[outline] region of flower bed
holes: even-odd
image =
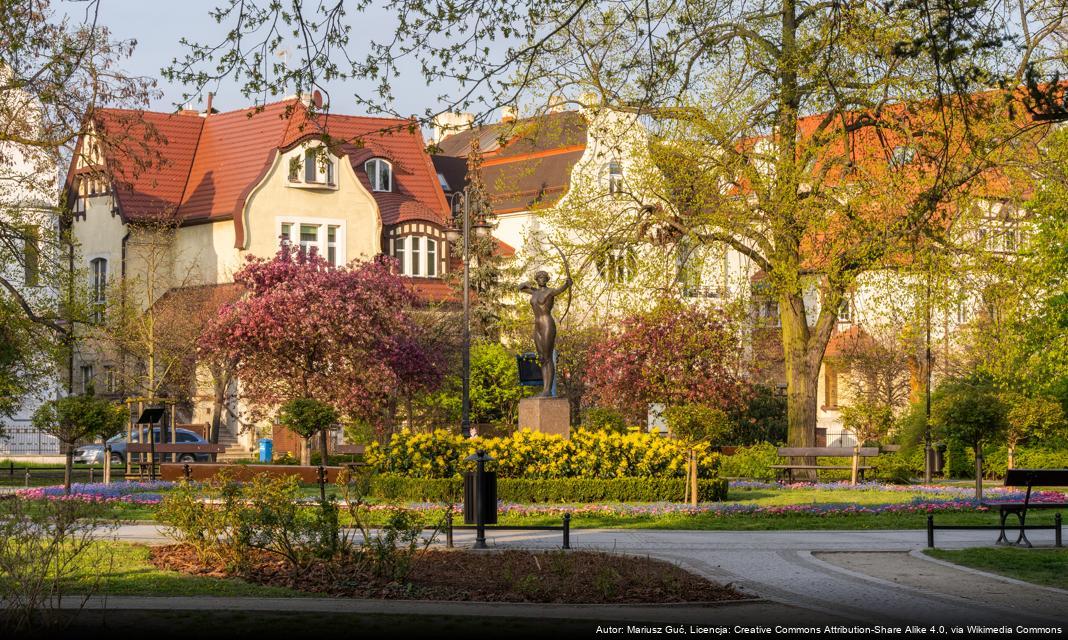
[[[24,489],[17,492],[19,496],[28,499],[70,500],[97,503],[122,503],[146,505],[158,504],[162,499],[161,491],[172,489],[175,483],[163,481],[145,482],[120,481],[107,484],[101,483],[72,483],[70,495],[66,495],[61,485]]]

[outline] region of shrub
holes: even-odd
[[[770,480],[775,478],[775,471],[770,465],[779,464],[776,445],[768,443],[762,443],[746,447],[738,447],[732,455],[721,457],[719,473],[722,477],[731,478],[742,478]]]
[[[256,477],[242,488],[242,498],[246,504],[238,510],[238,548],[244,547],[266,551],[284,558],[292,567],[300,569],[308,566],[313,559],[330,559],[338,553],[340,544],[340,528],[336,500],[321,501],[313,509],[301,504],[301,492],[298,478],[294,476],[282,476],[272,477],[264,474]]]
[[[170,492],[165,494],[156,512],[157,519],[166,526],[163,533],[177,542],[189,545],[195,552],[199,561],[205,564],[220,563],[229,568],[237,568],[245,556],[236,539],[239,526],[235,502],[240,498],[240,485],[232,480],[227,470],[223,469],[205,485],[198,485],[182,481]]]
[[[787,403],[784,395],[765,385],[755,385],[745,399],[743,404],[729,412],[732,423],[732,430],[726,439],[727,443],[737,445],[752,445],[767,442],[778,444],[786,442],[787,433]]]
[[[604,431],[618,433],[624,433],[627,431],[626,422],[622,414],[615,410],[609,408],[593,407],[586,410],[583,416],[582,423],[582,428],[594,431]]]
[[[386,447],[374,444],[368,447],[365,459],[374,471],[414,477],[445,478],[458,476],[467,468],[466,457],[481,448],[497,461],[489,466],[502,478],[568,478],[681,477],[685,474],[687,449],[677,441],[648,433],[612,433],[579,429],[570,438],[522,430],[503,438],[474,438],[469,440],[443,430],[414,434],[406,430],[394,435]],[[715,477],[718,454],[703,451],[698,458],[698,477]]]
[[[79,584],[82,604],[96,591],[111,559],[107,548],[93,544],[98,535],[107,538],[107,522],[101,519],[101,505],[70,500],[30,501],[14,495],[0,501],[0,602],[4,610],[0,618],[0,628],[15,632],[9,637],[17,637],[35,627],[58,627],[71,620],[61,611],[64,593],[74,584]]]
[[[505,502],[530,503],[626,502],[682,502],[685,494],[685,482],[684,478],[536,479],[499,478],[498,483],[498,499]],[[462,495],[462,478],[412,478],[389,474],[375,475],[370,481],[369,496],[382,500],[456,503]],[[720,479],[703,479],[698,482],[698,498],[702,501],[720,501],[727,498],[728,481]]]

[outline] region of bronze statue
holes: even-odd
[[[538,271],[534,278],[536,284],[525,283],[518,288],[521,292],[530,294],[530,302],[534,315],[534,340],[541,367],[543,379],[543,391],[539,397],[552,397],[553,393],[555,374],[554,351],[557,331],[552,312],[556,296],[570,288],[572,281],[569,270],[563,286],[556,288],[548,287],[549,275],[546,271]]]

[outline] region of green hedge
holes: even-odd
[[[498,500],[521,503],[568,502],[682,502],[685,488],[683,478],[630,478],[598,479],[569,478],[565,479],[530,479],[498,478]],[[462,478],[413,478],[392,474],[378,474],[371,479],[370,495],[377,499],[439,502],[462,500]],[[703,502],[726,500],[728,481],[721,479],[699,479],[698,498]]]

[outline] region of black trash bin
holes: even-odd
[[[477,472],[469,471],[464,474],[464,492],[463,513],[464,523],[468,525],[477,524],[476,499],[480,504],[482,511],[484,524],[497,524],[497,480],[495,472],[483,472],[481,489],[476,492]]]

